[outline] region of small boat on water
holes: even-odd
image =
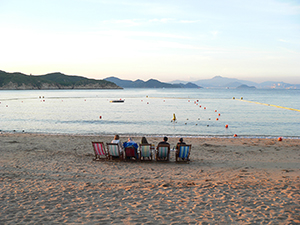
[[[118,100],[111,100],[110,103],[124,103],[125,99],[120,99]]]

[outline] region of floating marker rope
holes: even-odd
[[[239,99],[235,99],[238,100],[243,101],[245,102],[258,104],[262,105],[275,107],[278,108],[286,109],[294,111],[296,111],[300,112],[300,110],[298,109],[291,108],[287,107],[279,106],[276,105],[263,103],[251,101],[241,99],[241,100]]]

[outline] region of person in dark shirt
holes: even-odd
[[[180,145],[182,144],[186,144],[187,143],[183,142],[183,138],[180,138],[179,141],[176,146],[176,150],[178,150]]]
[[[169,138],[165,137],[164,136],[163,141],[159,142],[159,144],[157,145],[164,144],[170,145],[167,141],[169,140],[167,139]]]

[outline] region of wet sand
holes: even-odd
[[[5,134],[0,134],[0,224],[60,224],[64,223],[77,224],[300,224],[300,139],[283,139],[282,143],[274,139],[206,138],[186,138],[185,143],[192,144],[191,159],[190,163],[176,163],[173,151],[170,162],[146,162],[92,161],[94,155],[91,141],[111,142],[112,136],[88,136],[17,134]],[[149,142],[156,145],[162,138],[147,137]],[[178,142],[176,137],[169,140],[172,147]],[[141,137],[133,137],[134,141],[140,142]],[[121,141],[125,141],[127,137],[121,136]]]

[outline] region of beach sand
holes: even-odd
[[[111,142],[113,136],[83,136],[63,135],[15,134],[1,133],[0,138],[0,224],[61,224],[65,223],[76,224],[300,224],[300,139],[284,139],[280,142],[275,139],[209,138],[185,138],[185,143],[192,144],[191,159],[190,163],[176,163],[173,151],[170,162],[141,162],[93,161],[94,154],[91,141]],[[156,145],[163,138],[159,137],[147,137],[148,141]],[[177,143],[178,138],[169,138],[172,147]],[[141,137],[133,137],[133,141],[140,142]],[[125,141],[127,137],[121,136],[121,141]]]

